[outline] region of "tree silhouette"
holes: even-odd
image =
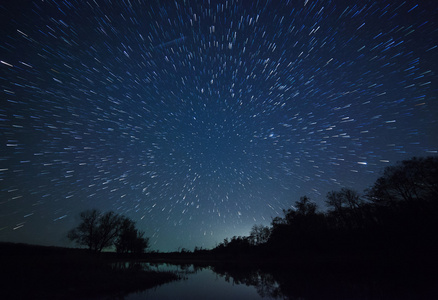
[[[68,232],[68,238],[75,242],[79,245],[87,246],[90,251],[98,251],[99,245],[100,236],[99,229],[99,217],[100,213],[95,209],[91,210],[88,210],[81,213],[80,217],[82,221],[77,227]]]
[[[251,230],[249,238],[252,245],[259,245],[267,242],[269,238],[270,234],[270,230],[269,227],[261,225],[254,225]]]
[[[142,253],[149,247],[149,239],[144,237],[144,232],[138,231],[135,227],[135,222],[134,222],[128,218],[123,218],[118,237],[115,243],[117,253],[133,253],[137,254]]]
[[[317,206],[315,203],[311,202],[309,197],[305,196],[304,196],[300,198],[300,200],[295,202],[296,212],[297,214],[302,215],[312,215],[316,213]]]
[[[328,214],[335,223],[335,226],[340,227],[346,227],[351,229],[353,227],[359,227],[362,219],[361,209],[364,203],[359,194],[359,193],[351,189],[346,188],[342,188],[341,191],[332,191],[328,192],[326,198],[328,199],[324,202],[328,205]]]
[[[116,246],[116,250],[121,253],[126,253],[130,252],[135,253],[142,253],[148,246],[148,238],[145,238],[143,232],[139,232],[135,227],[135,222],[126,217],[117,214],[111,211],[103,214],[94,209],[85,211],[80,214],[81,222],[77,227],[69,231],[68,236],[69,239],[82,246],[87,246],[90,251],[96,252],[100,252],[104,249],[109,247]]]
[[[368,191],[367,196],[373,203],[380,205],[391,205],[403,201],[429,200],[438,198],[438,156],[433,157],[419,158],[414,158],[400,162],[397,165],[386,167],[383,174]]]
[[[97,251],[100,252],[105,248],[113,246],[119,234],[121,227],[123,217],[120,216],[111,211],[102,215],[99,220],[98,232],[99,232],[98,248]]]
[[[344,208],[354,209],[358,208],[362,205],[363,201],[360,199],[360,195],[355,191],[347,188],[342,188],[340,192],[334,191],[328,192],[327,197],[326,203],[332,210],[336,211],[340,211]]]

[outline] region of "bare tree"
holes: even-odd
[[[81,213],[80,217],[82,221],[77,227],[68,232],[68,238],[75,242],[79,245],[86,246],[92,251],[97,251],[98,247],[98,242],[100,238],[99,235],[99,228],[98,230],[99,222],[99,218],[100,212],[95,209],[91,210],[88,210]]]
[[[359,193],[351,189],[346,188],[342,188],[341,191],[334,191],[328,192],[326,198],[327,198],[326,203],[331,209],[337,211],[341,211],[343,208],[356,209],[361,207],[363,203],[359,194]]]
[[[135,227],[135,222],[134,222],[128,218],[124,218],[121,225],[120,232],[117,239],[115,243],[117,253],[143,253],[149,246],[149,238],[144,237],[144,232],[139,231]]]
[[[105,248],[113,246],[119,234],[123,218],[123,217],[118,215],[111,211],[102,215],[100,219],[98,230],[100,238],[98,242],[98,247],[97,251],[100,252]]]
[[[139,231],[135,227],[135,222],[123,216],[117,214],[111,211],[103,214],[94,209],[82,212],[80,215],[82,222],[68,233],[68,238],[79,245],[86,246],[93,252],[100,252],[104,249],[109,247],[116,246],[117,251],[124,253],[130,252],[141,253],[148,247],[149,239],[144,237],[144,233]]]
[[[336,219],[337,225],[350,227],[355,226],[359,226],[359,224],[361,217],[359,210],[363,205],[363,202],[358,192],[351,189],[346,188],[342,188],[341,191],[332,191],[328,192],[326,197],[327,199],[325,202],[329,208],[329,213]]]
[[[385,205],[390,205],[401,201],[430,200],[438,198],[438,156],[422,158],[414,158],[400,162],[396,165],[385,168],[384,173],[367,192],[367,197],[376,204]]]

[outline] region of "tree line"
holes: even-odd
[[[298,255],[354,255],[383,253],[404,255],[419,254],[432,254],[438,249],[438,178],[438,155],[424,158],[413,158],[385,168],[381,177],[362,194],[346,187],[338,191],[327,192],[325,204],[329,208],[325,211],[319,211],[317,205],[307,196],[301,197],[291,208],[283,210],[283,216],[273,218],[270,226],[254,225],[251,230],[249,236],[243,236],[228,238],[211,250],[196,247],[194,254],[209,253],[232,256],[265,255],[287,257]],[[89,251],[100,252],[106,248],[114,248],[119,253],[143,253],[149,246],[149,239],[135,227],[135,222],[124,216],[112,212],[102,213],[94,209],[80,213],[81,223],[68,233],[68,238],[79,245],[88,247]]]
[[[352,189],[345,188],[327,193],[325,202],[328,208],[325,212],[319,211],[317,205],[306,196],[301,197],[290,209],[283,210],[283,216],[272,219],[270,226],[254,225],[248,236],[226,239],[211,251],[217,254],[237,256],[242,255],[247,256],[251,254],[290,257],[295,255],[302,256],[327,255],[350,256],[366,254],[371,255],[433,255],[438,249],[438,192],[438,156],[421,158],[413,158],[385,168],[381,177],[361,195]]]

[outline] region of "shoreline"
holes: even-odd
[[[350,278],[356,278],[358,285],[365,284],[370,280],[384,288],[389,284],[389,289],[407,288],[411,286],[413,290],[421,290],[436,283],[436,275],[434,271],[438,266],[436,258],[427,255],[418,257],[395,256],[388,260],[388,256],[364,255],[314,255],[287,257],[272,257],[216,255],[207,252],[195,254],[191,253],[148,253],[140,257],[122,256],[109,252],[97,254],[81,249],[39,246],[5,243],[0,243],[0,260],[4,288],[0,297],[4,299],[69,299],[101,297],[122,297],[131,293],[140,292],[163,284],[182,279],[178,273],[144,270],[139,263],[182,265],[192,265],[196,268],[209,268],[219,274],[226,274],[238,278],[244,278],[250,274],[270,274],[286,287],[305,278],[312,278],[314,284],[322,289],[326,289],[325,283],[326,278],[337,279],[333,282],[349,282]]]
[[[120,296],[156,287],[166,283],[181,279],[178,275],[171,272],[162,272],[143,270],[135,266],[128,268],[121,268],[113,265],[118,261],[107,255],[97,255],[82,249],[75,249],[17,244],[0,243],[0,260],[2,276],[2,290],[0,294],[0,298],[5,299],[70,299],[112,296]]]

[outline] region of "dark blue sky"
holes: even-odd
[[[77,224],[79,212],[86,209],[112,210],[130,217],[151,237],[152,248],[165,251],[198,246],[210,248],[227,237],[247,235],[253,224],[267,224],[302,196],[307,195],[323,209],[326,192],[346,187],[362,191],[373,183],[384,167],[414,156],[436,155],[438,151],[437,47],[438,39],[438,10],[435,1],[174,1],[10,1],[1,4],[0,81],[0,150],[0,240],[51,245],[70,245],[65,233]]]

